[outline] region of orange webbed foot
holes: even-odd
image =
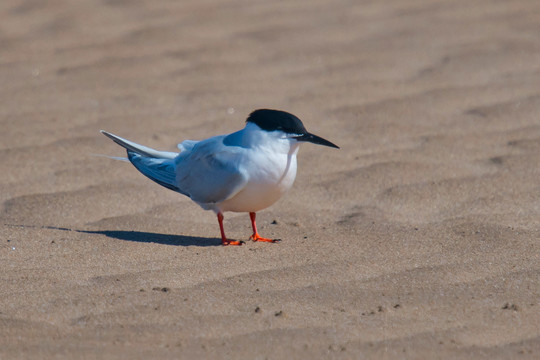
[[[264,238],[259,235],[259,234],[256,233],[250,236],[250,240],[254,241],[255,242],[265,242],[276,243],[282,240],[278,239],[274,239]]]
[[[243,241],[229,240],[222,240],[222,245],[224,246],[231,245],[236,246],[240,246],[244,243]]]

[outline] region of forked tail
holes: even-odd
[[[140,145],[105,131],[101,130],[102,133],[127,150],[127,155],[129,160],[141,173],[157,183],[167,188],[185,194],[178,187],[176,183],[176,168],[174,158],[179,154],[172,152],[166,152],[158,151],[142,145]]]

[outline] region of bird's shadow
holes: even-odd
[[[148,232],[115,230],[90,231],[82,230],[78,230],[79,233],[100,234],[112,238],[127,241],[131,241],[145,243],[156,243],[165,245],[184,246],[197,246],[201,247],[212,246],[221,246],[221,240],[216,238],[209,238],[192,236],[165,234]]]
[[[71,229],[59,227],[47,226],[46,228],[50,229],[68,231],[72,231],[89,234],[97,234],[120,240],[144,243],[154,243],[166,245],[181,246],[196,246],[200,247],[213,246],[221,246],[221,239],[191,236],[167,234],[136,231],[114,230],[98,230],[94,231],[90,230],[83,230]]]

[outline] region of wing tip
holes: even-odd
[[[104,130],[99,130],[101,134],[102,134],[112,139],[116,138],[115,137],[114,135]]]
[[[128,141],[120,137],[108,132],[104,130],[100,130],[101,133],[107,137],[112,140],[119,145],[125,148],[127,148],[126,146]]]

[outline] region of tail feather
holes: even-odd
[[[111,156],[100,154],[90,154],[91,156],[102,157],[110,159],[122,161],[129,162],[129,159],[126,157],[121,157]]]
[[[155,182],[167,188],[181,193],[187,196],[187,194],[180,189],[176,184],[176,173],[174,160],[168,159],[162,159],[147,157],[143,156],[132,151],[128,150],[127,152],[129,161],[144,175]]]
[[[133,142],[120,137],[100,129],[100,132],[111,139],[116,143],[121,146],[131,151],[141,155],[153,158],[159,158],[174,159],[179,153],[158,151],[142,145],[137,144]]]
[[[176,185],[176,168],[174,158],[179,154],[171,152],[162,152],[140,145],[107,132],[101,130],[102,133],[127,150],[128,160],[145,176],[159,184],[174,191],[187,195]]]

